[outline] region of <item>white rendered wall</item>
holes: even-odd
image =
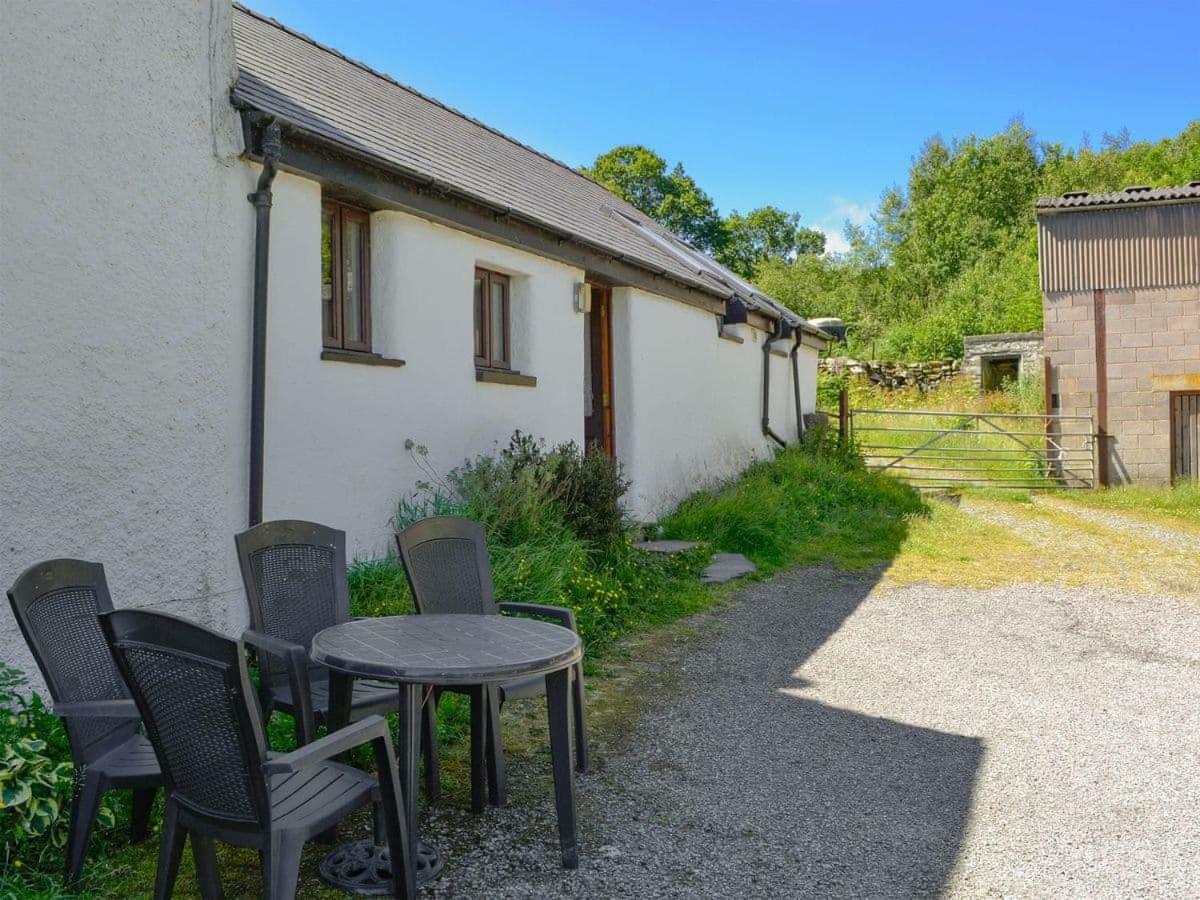
[[[428,462],[441,475],[473,455],[495,451],[517,429],[552,441],[583,440],[583,316],[572,311],[573,285],[583,279],[583,271],[396,212],[376,212],[371,217],[372,324],[375,352],[407,362],[403,369],[322,360],[319,282],[320,185],[310,180],[282,173],[275,181],[271,244],[266,441],[265,515],[269,518],[306,518],[346,530],[351,555],[378,555],[390,549],[390,520],[400,497],[412,491],[417,480],[430,480],[404,449],[407,438],[429,448]],[[477,264],[511,275],[513,367],[538,379],[536,387],[476,382],[473,358],[473,276]]]
[[[252,211],[245,197],[254,173],[239,160],[240,132],[226,96],[234,75],[227,2],[12,2],[0,14],[0,463],[0,581],[5,590],[25,567],[49,557],[75,556],[104,563],[117,606],[153,605],[179,598],[197,598],[160,607],[224,627],[235,628],[244,608],[231,535],[245,525]],[[0,612],[0,659],[32,671],[32,664],[6,602]]]
[[[767,457],[774,444],[762,435],[761,420],[763,333],[744,325],[736,329],[745,340],[744,344],[718,339],[713,314],[638,290],[624,288],[614,291],[613,319],[615,434],[618,454],[633,485],[630,495],[631,512],[641,521],[654,520],[691,493],[735,475],[753,459]],[[771,355],[771,427],[788,442],[796,438],[794,395],[788,357]],[[802,405],[806,413],[815,407],[816,351],[802,347],[800,360]]]

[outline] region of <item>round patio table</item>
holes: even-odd
[[[420,749],[421,704],[425,685],[476,685],[487,689],[493,716],[498,713],[491,684],[538,675],[545,677],[556,806],[563,866],[577,867],[575,795],[570,746],[570,667],[581,659],[582,649],[578,635],[563,626],[532,619],[501,615],[429,614],[358,619],[327,628],[313,636],[311,658],[330,669],[330,731],[347,723],[354,677],[398,683],[400,731],[396,751],[404,802],[408,836],[418,868],[417,882],[427,881],[441,871],[441,851],[420,841],[416,813],[417,771]],[[333,850],[322,864],[322,875],[333,884],[360,893],[384,893],[388,890],[386,850],[364,841]]]

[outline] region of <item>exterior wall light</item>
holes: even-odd
[[[592,305],[592,294],[591,285],[585,282],[577,282],[574,286],[574,308],[575,312],[583,314],[590,313]]]

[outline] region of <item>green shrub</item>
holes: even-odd
[[[74,772],[65,730],[60,720],[49,711],[37,693],[26,694],[27,681],[22,672],[0,664],[0,825],[5,847],[4,868],[22,866],[26,860],[41,862],[57,853],[65,844],[68,836]],[[102,801],[97,817],[99,828],[111,828],[116,823],[112,802]]]
[[[517,430],[497,456],[481,456],[450,473],[448,481],[456,497],[495,531],[514,543],[536,533],[541,524],[562,522],[578,539],[600,548],[619,542],[629,527],[621,501],[629,486],[615,460],[603,454],[583,452],[574,442],[566,442],[547,449],[545,442]]]
[[[475,457],[444,477],[427,465],[427,448],[409,442],[409,452],[428,477],[399,504],[393,523],[400,528],[427,515],[456,514],[482,522],[485,527],[496,595],[500,600],[567,606],[575,611],[580,634],[591,655],[635,627],[668,620],[703,606],[709,595],[695,581],[709,551],[664,558],[637,551],[631,544],[628,520],[620,501],[629,487],[614,459],[600,454],[585,454],[571,441],[547,449],[545,442],[517,431],[500,453]],[[402,610],[410,602],[398,561],[390,559],[356,563],[350,577],[354,613],[361,615]]]
[[[557,446],[548,458],[551,473],[557,485],[566,521],[578,537],[602,548],[620,544],[630,528],[630,522],[621,501],[631,485],[623,476],[619,462],[614,458],[599,452],[583,453],[572,441]]]

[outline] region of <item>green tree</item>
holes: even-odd
[[[743,215],[734,210],[724,221],[725,237],[723,245],[716,254],[717,260],[744,277],[751,278],[759,266],[767,259],[790,259],[800,254],[819,254],[824,251],[825,237],[821,231],[799,227],[799,213],[790,213],[769,204]]]
[[[1035,330],[1041,327],[1041,297],[1038,285],[1035,198],[1074,190],[1111,191],[1133,185],[1166,186],[1200,180],[1200,121],[1192,122],[1178,135],[1155,143],[1133,141],[1125,129],[1103,136],[1099,149],[1037,143],[1033,132],[1018,120],[996,135],[947,141],[935,135],[915,155],[905,184],[886,190],[870,223],[846,227],[851,252],[834,257],[823,255],[824,235],[799,226],[799,216],[770,205],[722,220],[711,201],[679,167],[669,173],[666,162],[644,147],[620,147],[598,159],[592,175],[804,316],[837,315],[851,324],[849,353],[914,360],[962,354],[962,338],[971,333]]]
[[[669,170],[667,160],[642,145],[626,145],[617,147],[598,157],[591,167],[584,167],[583,172],[696,247],[708,253],[716,252],[724,244],[725,228],[713,201],[686,172],[681,163]]]

